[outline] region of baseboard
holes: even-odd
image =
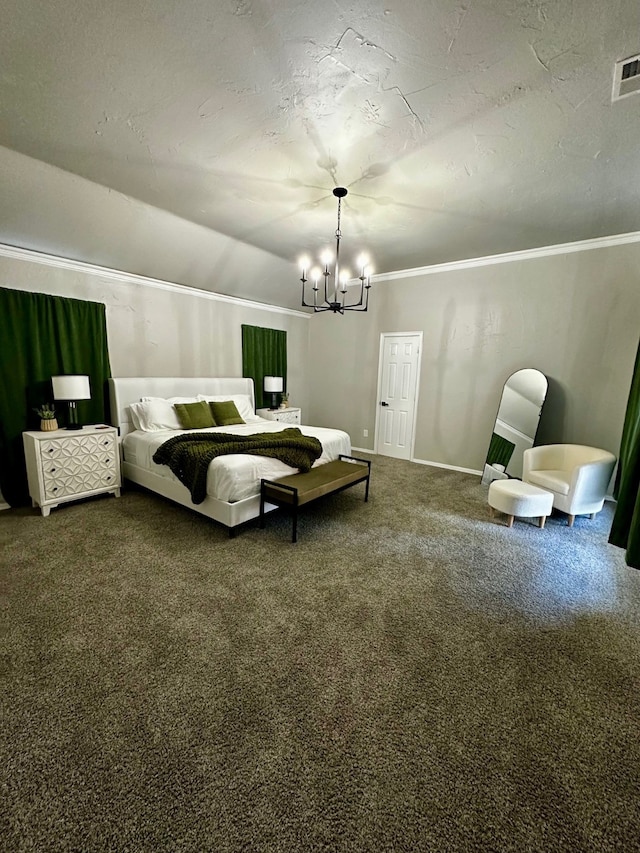
[[[458,472],[471,474],[481,477],[482,475],[482,471],[453,465],[415,458],[414,457],[411,461],[418,464],[450,470]]]
[[[480,470],[473,469],[441,463],[415,458],[411,458],[413,459],[407,460],[418,464],[441,468],[458,472],[471,474],[481,477],[483,472]],[[375,455],[375,451],[367,448],[352,447],[352,451],[362,452]]]
[[[412,458],[411,461],[417,464],[425,465],[433,467],[441,468],[458,472],[471,474],[481,477],[483,472],[479,470],[430,461],[416,458]],[[363,452],[369,454],[376,455],[374,451],[366,448],[351,447],[353,451]],[[604,499],[613,503],[617,503],[616,499],[611,494],[607,494]]]

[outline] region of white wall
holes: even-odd
[[[249,324],[287,331],[288,364],[288,384],[292,404],[307,408],[307,378],[309,317],[300,313],[226,298],[184,287],[152,286],[134,278],[122,280],[117,275],[99,274],[79,265],[71,269],[3,256],[0,250],[0,286],[22,290],[88,300],[105,304],[111,368],[113,376],[242,376],[241,324]]]
[[[482,469],[503,385],[511,373],[522,368],[538,368],[548,377],[549,387],[537,443],[576,442],[618,451],[640,329],[640,241],[515,260],[424,274],[376,283],[371,292],[371,312],[341,316],[316,315],[312,318],[310,336],[311,419],[320,424],[341,426],[351,433],[354,446],[374,448],[379,337],[382,332],[424,331],[415,458],[475,470]]]

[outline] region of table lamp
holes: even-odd
[[[283,377],[275,376],[264,376],[264,391],[271,394],[272,400],[271,410],[277,409],[278,407],[276,399],[276,395],[284,390]]]
[[[61,375],[52,377],[53,396],[56,401],[67,401],[69,405],[69,421],[66,429],[74,430],[81,429],[81,425],[78,423],[76,401],[90,399],[90,388],[89,377],[85,375]]]

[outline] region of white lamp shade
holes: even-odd
[[[265,392],[272,393],[278,393],[283,391],[283,377],[273,376],[264,376],[264,388]]]
[[[71,401],[91,399],[89,377],[85,375],[62,375],[52,377],[53,396],[55,400]]]

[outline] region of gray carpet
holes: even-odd
[[[533,521],[517,521],[512,529],[489,517],[480,478],[374,456],[370,503],[363,503],[363,485],[320,501],[301,513],[298,545],[291,545],[287,515],[271,515],[263,532],[254,525],[232,540],[214,523],[142,491],[68,505],[44,519],[31,508],[0,513],[6,620],[2,769],[4,795],[2,849],[9,851],[395,851],[640,851],[640,573],[625,566],[622,552],[606,543],[612,513],[610,505],[593,521],[579,517],[571,530],[561,514],[540,531]]]

